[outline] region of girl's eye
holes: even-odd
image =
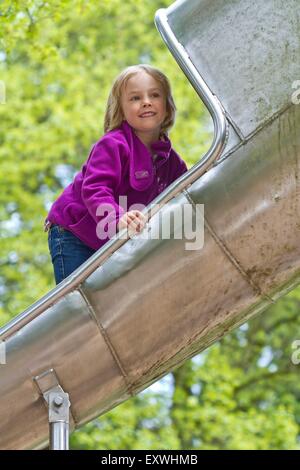
[[[139,97],[137,96],[133,96],[131,99],[131,101],[135,101],[139,99]]]
[[[160,96],[159,93],[153,93],[153,95],[151,96],[155,97],[159,97]]]

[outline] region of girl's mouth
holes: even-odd
[[[139,117],[143,118],[150,117],[154,116],[156,113],[152,112],[144,112],[144,113],[139,116]]]

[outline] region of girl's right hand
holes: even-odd
[[[118,225],[118,229],[119,231],[125,228],[127,228],[130,235],[141,232],[146,224],[147,220],[144,214],[141,212],[137,210],[133,210],[125,213],[119,220]]]

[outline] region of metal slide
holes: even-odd
[[[51,448],[62,448],[66,443],[54,441],[66,438],[68,425],[68,398],[70,402],[70,428],[75,428],[112,408],[145,388],[178,365],[207,347],[229,331],[265,309],[300,283],[300,191],[299,186],[300,164],[300,69],[300,4],[297,0],[181,0],[156,14],[157,27],[178,63],[211,113],[215,124],[215,136],[211,149],[201,162],[164,192],[157,200],[161,208],[150,220],[147,230],[155,233],[171,214],[178,215],[186,204],[193,209],[190,215],[201,236],[201,214],[198,204],[204,204],[204,245],[202,249],[187,249],[191,234],[180,239],[182,224],[177,216],[172,239],[138,236],[125,242],[119,238],[112,240],[64,282],[0,330],[0,339],[6,343],[6,365],[0,365],[0,449],[42,448],[48,441],[48,419],[51,427]]]

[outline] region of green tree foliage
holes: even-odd
[[[153,23],[154,13],[159,8],[168,6],[170,0],[50,0],[2,0],[0,6],[0,81],[5,82],[6,102],[0,105],[0,296],[0,325],[6,322],[55,286],[47,245],[47,236],[42,230],[43,221],[52,202],[80,168],[87,157],[90,147],[103,133],[102,125],[107,97],[114,77],[126,66],[143,62],[157,66],[169,76],[178,110],[176,125],[171,134],[173,145],[190,165],[204,154],[211,142],[212,128],[208,114],[163,43]],[[297,382],[297,366],[291,363],[292,345],[299,331],[299,291],[296,290],[271,308],[268,313],[256,318],[178,369],[154,386],[76,432],[72,436],[73,448],[98,449],[161,449],[297,448],[299,429],[299,386]]]

